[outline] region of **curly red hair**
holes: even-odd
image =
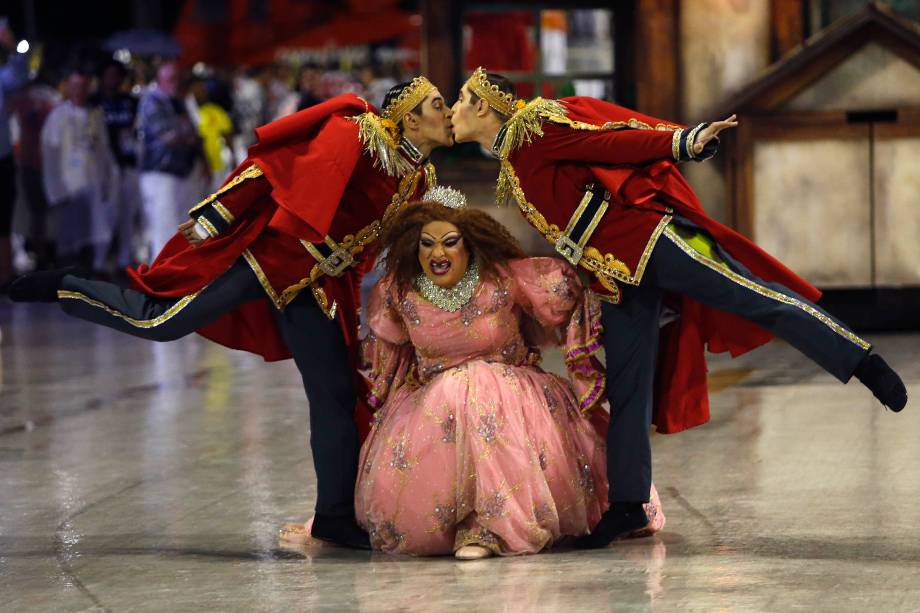
[[[518,242],[503,225],[483,211],[471,208],[457,209],[448,208],[437,202],[420,201],[410,204],[385,226],[380,239],[380,248],[387,251],[383,259],[385,274],[393,278],[401,295],[409,290],[414,280],[422,271],[418,258],[418,253],[421,230],[426,224],[436,221],[449,222],[459,229],[471,258],[477,260],[484,275],[494,275],[498,273],[497,267],[508,260],[526,257]]]

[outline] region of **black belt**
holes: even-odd
[[[570,219],[564,232],[560,234],[555,243],[555,250],[573,265],[577,265],[582,257],[584,249],[609,206],[611,194],[602,187],[597,187],[593,183],[586,188],[584,196]]]

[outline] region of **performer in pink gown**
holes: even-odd
[[[380,247],[388,249],[385,277],[375,286],[368,307],[369,334],[363,351],[371,369],[371,403],[376,409],[373,427],[361,450],[356,491],[356,518],[369,533],[374,549],[417,555],[455,554],[460,559],[539,552],[564,538],[588,533],[608,507],[604,435],[609,417],[603,406],[605,373],[593,354],[600,348],[600,309],[596,297],[585,291],[572,266],[555,258],[527,258],[507,230],[481,210],[467,209],[462,193],[437,187],[426,195],[426,200],[403,211],[385,231]],[[538,344],[552,340],[563,344],[569,380],[541,370]],[[653,486],[646,509],[649,520],[641,535],[661,530],[665,520]]]

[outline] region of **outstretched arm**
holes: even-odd
[[[561,161],[572,161],[606,165],[641,164],[665,159],[679,162],[686,161],[702,161],[710,158],[716,153],[718,146],[718,135],[721,131],[738,125],[734,115],[725,120],[717,122],[700,124],[694,127],[670,129],[642,129],[638,128],[588,129],[552,124],[544,124],[544,137],[539,140],[541,153],[554,160]]]

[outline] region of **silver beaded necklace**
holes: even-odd
[[[418,292],[426,301],[443,310],[450,312],[457,312],[470,301],[480,281],[480,268],[478,262],[473,262],[467,269],[460,281],[452,288],[443,288],[437,285],[422,272],[415,278],[415,287]]]

